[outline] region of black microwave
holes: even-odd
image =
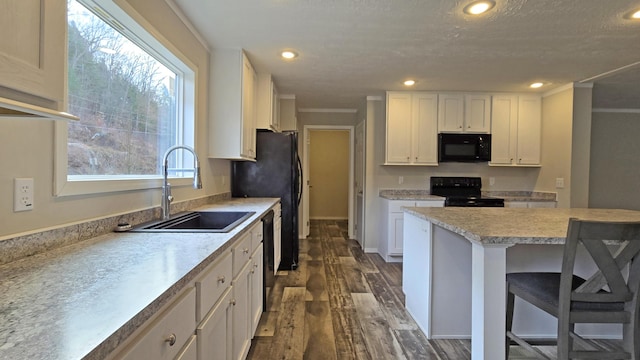
[[[441,133],[438,137],[438,162],[487,162],[491,160],[491,134],[463,134]]]

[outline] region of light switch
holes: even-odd
[[[564,188],[564,178],[556,178],[556,188],[560,188],[558,189]]]

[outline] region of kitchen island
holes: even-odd
[[[569,219],[573,217],[582,219],[616,221],[640,221],[640,211],[609,209],[574,209],[464,208],[445,207],[441,208],[405,208],[404,235],[403,290],[406,296],[405,306],[428,338],[471,338],[472,359],[505,359],[505,273],[513,271],[560,271],[562,248],[565,238]],[[545,337],[554,336],[553,318],[546,314],[525,307],[525,311],[517,311],[513,330],[533,336]],[[619,335],[618,329],[593,326],[578,330],[587,333],[609,334],[612,338]],[[593,265],[579,259],[578,271],[588,273]]]

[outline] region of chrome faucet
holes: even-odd
[[[178,145],[171,147],[166,151],[164,155],[163,168],[164,178],[162,190],[162,219],[165,220],[170,218],[170,204],[173,200],[173,197],[171,193],[171,186],[168,182],[168,157],[172,151],[179,149],[187,150],[193,154],[194,158],[194,165],[193,188],[196,189],[202,189],[200,169],[198,157],[193,148],[183,145]]]

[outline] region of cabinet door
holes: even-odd
[[[257,77],[253,67],[243,52],[242,95],[242,154],[240,155],[250,158],[255,158],[255,141],[256,123],[255,116]]]
[[[512,164],[515,157],[517,140],[518,100],[518,96],[494,96],[492,102],[492,115],[491,124],[492,144],[491,163],[508,165]]]
[[[251,337],[250,333],[251,317],[250,303],[251,304],[249,285],[250,287],[250,271],[251,267],[248,261],[232,285],[233,297],[232,334],[232,347],[233,351],[232,360],[244,360],[247,354],[250,346]]]
[[[411,162],[418,164],[437,164],[437,94],[428,94],[414,93],[412,101],[412,157]]]
[[[390,213],[389,218],[391,229],[390,234],[392,235],[389,241],[389,255],[403,255],[403,213]]]
[[[463,95],[455,94],[439,94],[438,99],[438,132],[459,132],[463,131],[464,98]]]
[[[520,96],[518,103],[518,127],[517,132],[518,136],[517,149],[517,163],[521,165],[540,165],[541,143],[541,98],[538,96]]]
[[[251,264],[250,277],[251,309],[251,317],[250,336],[252,339],[255,333],[263,311],[263,269],[264,271],[263,262],[263,246],[261,243],[253,253]]]
[[[209,313],[196,330],[198,359],[217,359],[232,360],[232,333],[233,303],[232,297],[233,293],[229,288],[223,295],[218,303]]]
[[[279,95],[277,89],[272,82],[272,95],[271,99],[272,103],[271,110],[272,110],[271,119],[271,127],[274,131],[279,132],[280,130],[280,106]]]
[[[386,155],[386,163],[409,163],[411,154],[411,108],[412,102],[410,93],[390,93],[387,94]]]
[[[464,126],[464,132],[483,133],[490,133],[491,115],[491,95],[475,94],[473,95],[465,95]]]
[[[66,43],[66,0],[5,0],[0,3],[0,37],[0,86],[16,90],[58,102],[62,102],[64,95],[65,73],[64,64]],[[58,104],[54,104],[51,108],[59,111]]]

